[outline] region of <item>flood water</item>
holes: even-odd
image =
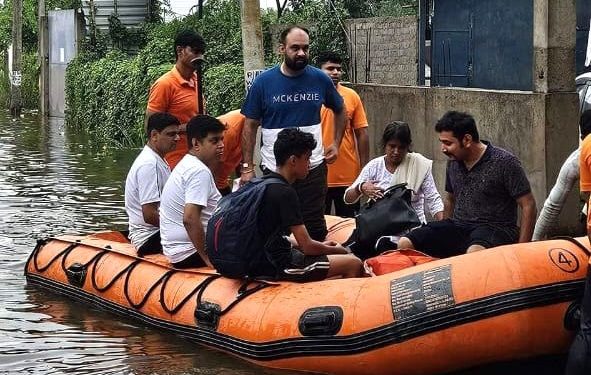
[[[192,342],[143,325],[135,321],[88,307],[37,287],[27,286],[23,273],[26,260],[38,238],[67,233],[81,233],[106,229],[124,229],[127,223],[123,205],[123,183],[128,169],[139,149],[117,149],[96,143],[91,137],[65,129],[63,124],[55,120],[43,125],[35,115],[29,114],[17,121],[12,121],[6,112],[0,112],[0,374],[272,374],[285,374],[285,372],[267,370],[223,354],[203,348]],[[509,374],[514,373],[561,374],[564,356],[517,363],[497,365],[466,371],[460,374]]]

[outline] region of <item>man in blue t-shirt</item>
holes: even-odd
[[[324,217],[324,208],[327,189],[327,163],[332,163],[337,157],[345,126],[345,114],[343,100],[329,77],[319,69],[308,65],[309,34],[307,30],[299,27],[290,27],[281,33],[279,51],[284,58],[281,64],[266,71],[256,78],[243,106],[241,112],[246,118],[242,136],[243,161],[241,165],[241,183],[245,183],[254,177],[253,155],[257,128],[262,125],[261,164],[264,173],[276,172],[276,167],[273,146],[279,132],[285,128],[296,128],[312,134],[317,143],[310,159],[310,172],[305,179],[294,184],[301,206],[304,223],[312,239],[323,241],[327,233]],[[334,143],[324,150],[323,146],[320,113],[323,104],[335,113]]]

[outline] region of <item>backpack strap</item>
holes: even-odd
[[[286,181],[282,179],[272,175],[265,175],[257,179],[258,183],[262,184],[267,185],[275,183],[287,185],[289,185]]]

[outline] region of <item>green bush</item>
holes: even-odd
[[[9,79],[8,75],[7,66],[5,63],[6,56],[6,52],[0,52],[0,104],[1,108],[8,108],[9,104],[10,94],[10,90]]]
[[[39,75],[38,57],[36,52],[24,52],[22,56],[22,68],[21,93],[22,107],[26,109],[37,109],[39,101],[39,87],[38,83]],[[8,73],[4,64],[5,59],[4,54],[0,54],[0,105],[4,108],[8,108],[10,101],[11,88]]]
[[[66,73],[66,120],[68,125],[82,128],[95,134],[99,139],[110,140],[122,145],[136,145],[141,142],[147,90],[145,84],[146,80],[142,77],[136,59],[130,59],[118,52],[109,52],[106,57],[94,62],[86,62],[76,59],[69,64]]]
[[[39,104],[39,76],[40,68],[38,62],[38,54],[35,52],[25,52],[22,57],[22,71],[21,94],[23,108],[30,109],[37,109]]]
[[[205,96],[207,101],[207,113],[213,116],[218,116],[230,111],[241,107],[245,94],[244,71],[242,64],[222,64],[217,66],[209,68],[204,75]]]

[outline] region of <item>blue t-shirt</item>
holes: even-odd
[[[241,113],[249,118],[261,121],[262,129],[261,162],[268,169],[275,171],[276,165],[273,150],[273,146],[279,131],[285,128],[296,127],[312,134],[317,142],[317,146],[313,152],[310,160],[312,168],[321,164],[324,159],[320,114],[320,110],[323,104],[337,113],[343,110],[343,100],[329,77],[323,71],[308,65],[301,74],[293,77],[284,75],[281,71],[279,65],[264,72],[256,78],[242,107]]]

